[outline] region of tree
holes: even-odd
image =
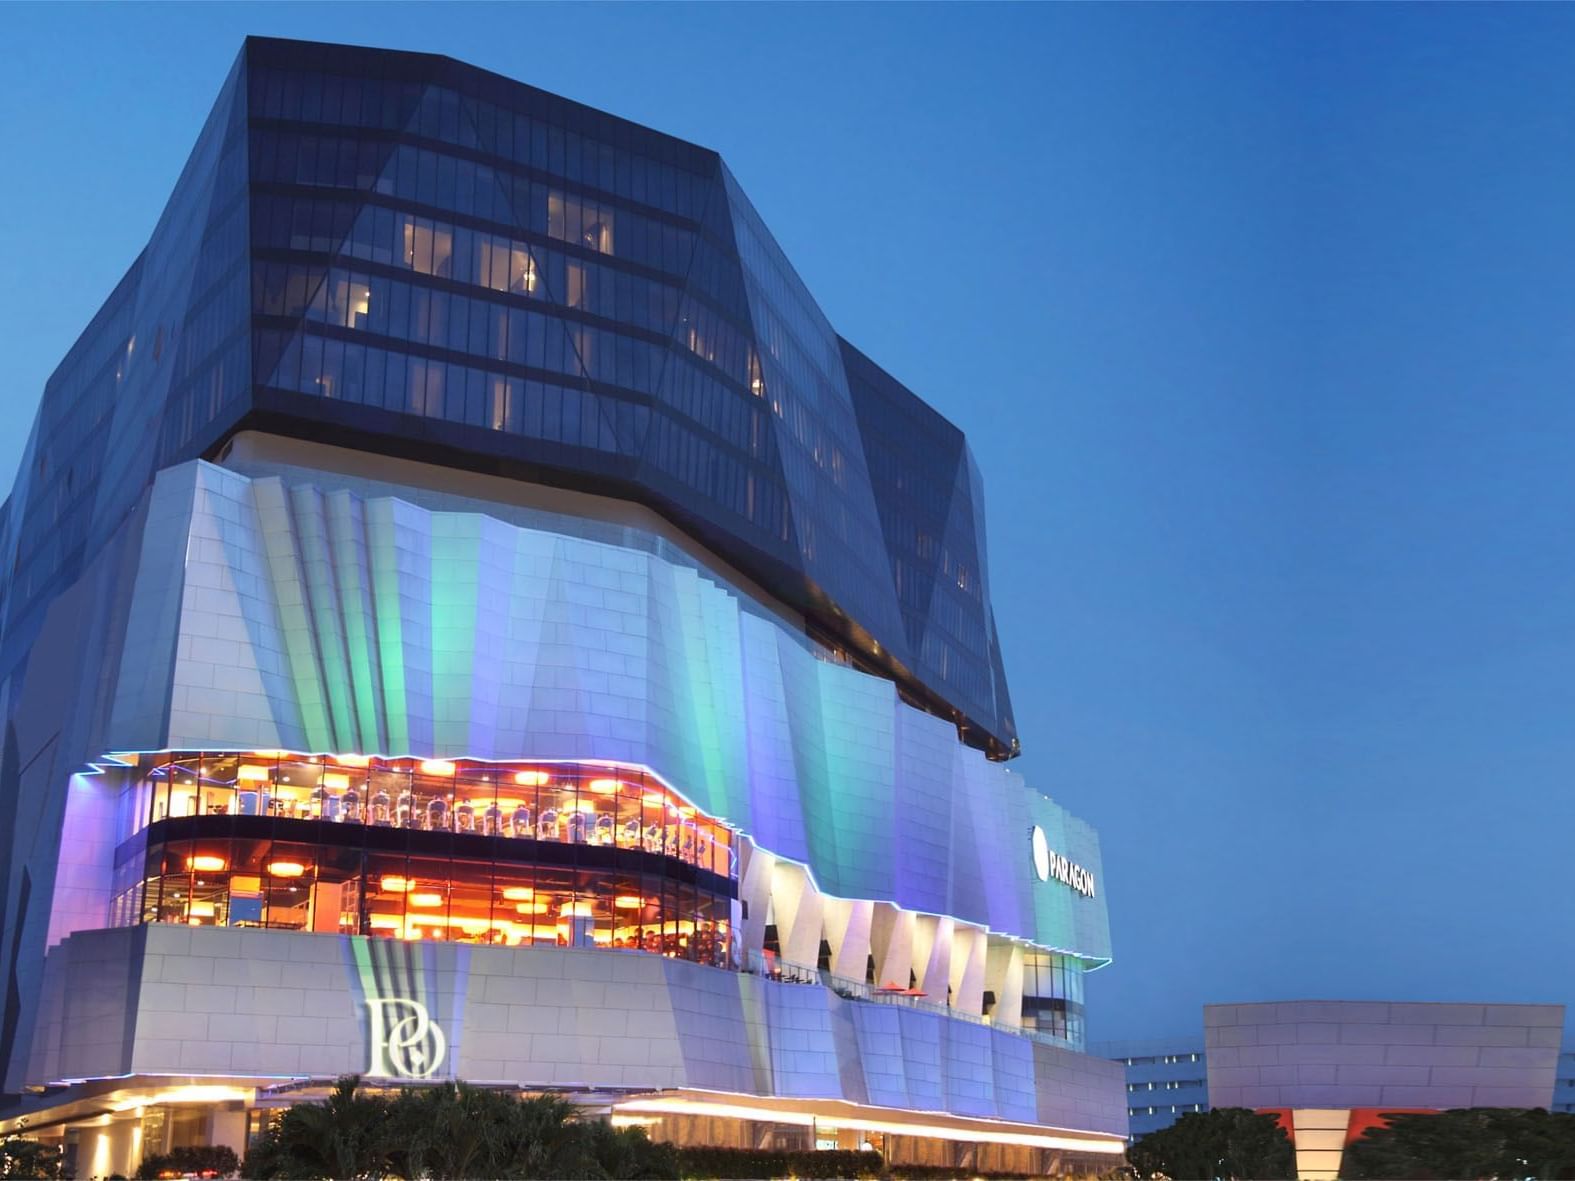
[[[679,1177],[677,1153],[671,1146],[653,1143],[641,1129],[616,1129],[601,1120],[580,1120],[575,1105],[555,1096],[520,1097],[463,1083],[447,1083],[385,1095],[360,1093],[358,1078],[342,1078],[326,1102],[296,1105],[283,1115],[274,1131],[257,1143],[245,1164],[244,1175],[261,1179],[357,1179],[392,1174],[410,1181],[466,1181],[473,1178],[549,1178],[648,1181]]]
[[[387,1149],[391,1139],[389,1103],[382,1097],[360,1093],[358,1075],[341,1078],[323,1103],[300,1103],[285,1112],[274,1132],[261,1138],[247,1157],[243,1171],[247,1177],[291,1179],[332,1179],[342,1181],[384,1176],[388,1171]]]
[[[1179,1181],[1208,1181],[1215,1178],[1249,1178],[1273,1181],[1295,1177],[1294,1154],[1290,1140],[1274,1116],[1257,1114],[1245,1108],[1217,1108],[1207,1112],[1184,1114],[1174,1124],[1141,1137],[1128,1151],[1128,1160],[1141,1177],[1162,1176]]]
[[[1342,1172],[1353,1179],[1403,1179],[1511,1177],[1553,1180],[1575,1177],[1575,1115],[1532,1109],[1473,1108],[1430,1113],[1397,1113],[1386,1116],[1387,1126],[1370,1128],[1345,1150]]]
[[[23,1181],[51,1181],[62,1176],[62,1162],[60,1148],[17,1136],[0,1139],[0,1179]]]

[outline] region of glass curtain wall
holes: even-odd
[[[1023,1026],[1064,1040],[1076,1048],[1084,1044],[1083,972],[1081,965],[1073,958],[1044,951],[1029,951],[1024,957],[1022,1012]]]
[[[492,944],[620,947],[732,967],[737,862],[733,834],[640,770],[576,764],[512,764],[251,752],[144,756],[128,783],[113,922],[260,927]]]

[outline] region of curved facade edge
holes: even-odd
[[[425,509],[392,497],[365,499],[192,462],[160,472],[152,496],[104,750],[282,750],[410,755],[429,758],[602,760],[650,768],[700,809],[745,833],[761,848],[807,867],[822,892],[948,916],[1098,964],[1111,956],[1098,839],[1092,828],[958,740],[951,724],[902,704],[892,683],[818,657],[776,622],[742,609],[736,594],[703,572],[627,547],[505,523],[483,514]]]

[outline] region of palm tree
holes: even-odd
[[[390,1139],[390,1106],[384,1098],[359,1093],[359,1075],[340,1078],[324,1102],[295,1105],[284,1114],[276,1130],[249,1154],[243,1171],[251,1178],[326,1178],[343,1181],[383,1177],[388,1171],[388,1147]]]
[[[656,1181],[679,1177],[678,1156],[672,1146],[652,1143],[641,1129],[615,1129],[601,1120],[580,1120],[575,1105],[557,1096],[526,1097],[455,1082],[401,1091],[394,1097],[359,1093],[357,1077],[342,1078],[324,1103],[301,1104],[286,1112],[275,1131],[256,1146],[244,1165],[247,1178],[350,1180],[395,1175],[409,1181],[468,1181],[480,1178],[559,1178],[595,1181]]]

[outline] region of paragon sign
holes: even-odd
[[[1095,896],[1095,881],[1093,873],[1050,848],[1045,833],[1040,826],[1034,825],[1031,832],[1033,862],[1036,875],[1040,881],[1048,881],[1053,877],[1058,881],[1090,899]]]

